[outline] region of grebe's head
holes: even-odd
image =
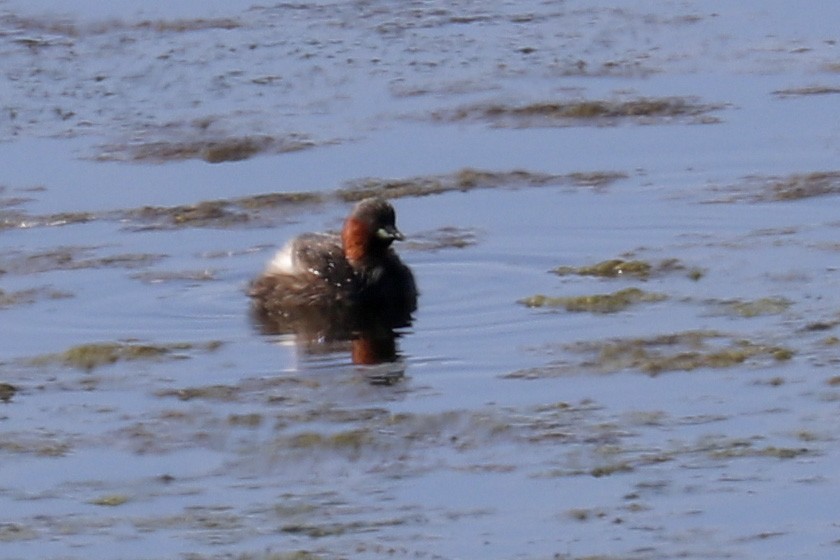
[[[362,262],[384,256],[391,243],[396,240],[403,240],[404,236],[397,228],[395,224],[395,212],[390,203],[379,197],[365,199],[358,203],[346,220],[342,232],[342,239],[346,257],[351,263]]]

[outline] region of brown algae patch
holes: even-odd
[[[140,518],[136,517],[131,519],[132,525],[142,533],[147,533],[164,529],[169,530],[176,529],[184,531],[194,531],[210,534],[219,538],[240,539],[246,524],[247,519],[227,505],[210,506],[187,506],[182,512],[172,515],[157,515]],[[190,558],[200,557],[189,553]],[[241,536],[233,537],[234,533]]]
[[[154,126],[147,126],[137,131],[133,137],[125,141],[100,145],[94,158],[99,161],[120,161],[150,163],[163,163],[196,159],[211,163],[220,163],[246,160],[261,154],[279,154],[298,151],[314,147],[315,143],[304,134],[291,132],[283,135],[251,134],[239,135],[225,129],[225,119],[213,115],[186,121],[176,121]]]
[[[722,188],[731,194],[722,202],[778,202],[793,201],[817,197],[835,195],[840,194],[840,171],[818,171],[807,173],[795,174],[784,177],[747,177],[743,184]]]
[[[12,212],[0,212],[0,230],[5,229],[15,229],[39,227],[52,227],[86,223],[94,220],[97,218],[96,214],[89,212],[64,212],[34,216],[18,211]]]
[[[282,192],[261,194],[230,199],[200,201],[194,204],[167,206],[149,206],[102,212],[69,212],[56,214],[32,215],[22,212],[0,213],[0,229],[44,227],[51,227],[102,220],[130,224],[140,222],[145,224],[141,229],[184,227],[217,227],[228,228],[250,223],[271,213],[287,211],[303,205],[319,204],[329,198],[323,194],[307,192]],[[163,257],[159,255],[117,255],[98,260],[92,259],[78,260],[93,247],[66,247],[31,256],[32,261],[36,259],[47,260],[51,258],[62,268],[91,268],[99,266],[130,266],[132,261],[141,261],[138,266],[146,265],[150,259]],[[2,268],[14,267],[2,262]]]
[[[116,363],[122,361],[137,361],[187,358],[185,352],[197,350],[214,351],[220,347],[221,343],[217,341],[205,343],[177,343],[157,345],[132,342],[96,343],[79,345],[57,354],[49,354],[28,360],[31,365],[39,366],[54,364],[81,369],[89,372],[99,367]]]
[[[711,457],[717,459],[722,459],[752,457],[768,457],[782,460],[787,459],[793,459],[805,455],[814,455],[813,451],[807,448],[797,448],[768,446],[761,448],[753,447],[750,442],[744,442],[743,444],[737,445],[722,449],[718,449],[710,452]]]
[[[230,402],[237,401],[242,390],[236,386],[222,385],[212,385],[208,386],[196,387],[177,389],[160,390],[154,394],[159,397],[175,397],[183,401],[188,401],[196,399]]]
[[[586,276],[606,277],[611,278],[622,276],[632,276],[645,279],[649,277],[653,267],[649,262],[635,260],[633,261],[627,261],[620,259],[612,259],[588,266],[576,267],[578,268],[563,266],[553,269],[552,272],[558,275],[563,276],[571,274]]]
[[[496,442],[527,438],[538,430],[538,426],[521,426],[522,419],[513,419],[505,412],[456,410],[430,414],[416,413],[362,412],[346,409],[334,418],[321,418],[320,410],[297,412],[291,409],[276,416],[274,429],[278,432],[262,448],[265,453],[288,460],[297,460],[303,457],[329,455],[354,459],[398,453],[405,457],[420,456],[428,449],[443,446],[461,451],[484,448]],[[334,427],[325,429],[325,421]]]
[[[765,200],[783,201],[794,200],[819,196],[832,195],[840,193],[840,171],[816,172],[805,174],[793,175],[787,178],[771,180],[765,187],[760,197]]]
[[[573,172],[565,176],[568,181],[575,186],[604,187],[609,185],[618,180],[627,178],[626,174],[618,172],[599,171],[593,172]]]
[[[128,502],[130,499],[128,496],[120,494],[110,494],[101,496],[90,501],[91,504],[101,506],[114,507],[122,505]]]
[[[305,432],[297,434],[289,438],[286,442],[289,447],[299,449],[311,449],[342,450],[359,451],[363,446],[372,444],[375,440],[373,435],[370,430],[362,429],[352,429],[330,434],[323,434],[316,432]]]
[[[653,276],[658,276],[673,273],[685,273],[691,280],[698,280],[704,275],[703,271],[698,268],[690,268],[681,263],[678,259],[670,258],[654,263],[638,260],[611,259],[591,265],[586,265],[578,267],[564,266],[557,267],[551,271],[559,276],[573,275],[606,278],[632,277],[645,280]]]
[[[168,388],[155,391],[155,396],[162,398],[176,398],[183,401],[200,400],[235,402],[242,400],[254,399],[260,402],[273,402],[276,398],[277,402],[287,402],[291,400],[290,394],[301,390],[306,391],[316,389],[320,386],[319,382],[309,379],[293,377],[274,377],[274,378],[255,380],[248,380],[236,385],[218,384],[177,388]],[[273,391],[278,391],[279,397],[272,396]]]
[[[703,457],[716,461],[746,458],[766,458],[782,460],[794,459],[804,456],[814,456],[819,454],[818,450],[808,447],[765,444],[766,436],[760,435],[744,438],[714,435],[702,436],[697,442],[685,444],[679,444],[673,449],[664,451],[664,457],[674,460],[684,457]]]
[[[249,428],[258,428],[263,422],[264,418],[262,414],[258,413],[248,413],[244,414],[232,414],[228,415],[227,422],[230,426],[244,427]]]
[[[68,454],[75,447],[66,437],[64,441],[60,441],[61,436],[56,433],[44,433],[33,436],[6,433],[0,443],[0,452],[5,452],[31,455],[39,457],[62,457]]]
[[[40,17],[20,16],[12,14],[4,15],[4,21],[17,30],[35,33],[43,33],[71,38],[79,38],[89,36],[106,34],[131,30],[148,30],[160,33],[182,33],[215,29],[230,30],[242,27],[242,23],[238,19],[228,18],[188,18],[168,20],[163,19],[155,20],[144,20],[137,22],[127,22],[117,19],[106,20],[82,25],[63,19],[46,16]],[[48,46],[49,42],[43,41],[44,45],[36,43],[32,46]],[[25,39],[26,43],[37,41],[36,39]]]
[[[797,97],[802,96],[817,95],[840,94],[840,87],[826,86],[807,86],[805,87],[784,89],[773,91],[774,95],[781,97]]]
[[[716,339],[720,340],[722,335],[713,332],[697,331],[688,331],[683,333],[647,338],[610,340],[589,345],[585,343],[579,348],[584,351],[595,352],[594,364],[598,370],[615,371],[626,369],[636,369],[649,374],[656,374],[669,371],[690,371],[701,368],[727,368],[743,364],[748,360],[762,358],[775,362],[787,361],[793,357],[793,351],[782,346],[764,344],[742,339],[729,339],[722,345],[709,344]]]
[[[634,467],[630,464],[626,462],[620,462],[618,463],[595,467],[590,471],[590,475],[596,478],[630,472],[634,471]]]
[[[10,402],[18,390],[17,387],[11,384],[3,382],[0,382],[0,400],[4,403]]]
[[[165,255],[144,253],[129,253],[117,254],[99,257],[93,255],[95,247],[71,246],[67,247],[59,247],[46,251],[28,254],[12,253],[0,256],[0,265],[5,272],[17,274],[35,274],[58,270],[71,270],[109,268],[124,268],[129,269],[145,267],[164,259]]]
[[[422,176],[399,179],[365,178],[349,181],[334,191],[325,193],[297,191],[268,193],[236,198],[199,201],[193,204],[166,206],[148,206],[101,212],[69,212],[57,214],[32,215],[19,211],[0,213],[0,229],[57,226],[95,221],[114,221],[140,230],[194,227],[228,228],[273,223],[277,217],[306,206],[319,205],[335,199],[345,202],[355,202],[371,196],[381,196],[387,198],[418,197],[451,192],[464,192],[476,189],[501,188],[511,189],[547,186],[572,186],[602,188],[627,177],[626,173],[607,171],[577,172],[559,175],[518,170],[508,171],[489,171],[466,168],[450,174]],[[99,260],[93,259],[80,260],[81,256],[92,249],[88,247],[60,248],[37,256],[44,261],[53,258],[55,263],[52,268],[82,268],[102,266],[130,266],[131,259],[139,259],[140,255],[117,255]],[[146,255],[141,259],[162,258],[162,256]],[[467,235],[462,237],[465,243],[470,243]],[[142,266],[148,262],[138,262],[136,266]],[[450,241],[458,243],[451,235]]]
[[[162,283],[183,281],[192,282],[207,282],[217,280],[217,271],[206,269],[201,270],[167,271],[147,271],[131,275],[131,278],[150,284],[158,284]]]
[[[432,231],[416,233],[412,235],[410,240],[406,241],[403,245],[413,250],[417,250],[433,252],[445,249],[459,249],[469,247],[475,245],[478,241],[478,235],[476,231],[471,229],[448,226]]]
[[[127,212],[128,216],[135,220],[156,224],[163,224],[179,227],[183,226],[200,227],[214,226],[219,227],[228,227],[241,224],[249,221],[250,217],[247,213],[237,211],[232,203],[228,201],[205,201],[192,205],[184,205],[169,207],[157,207],[149,206]]]
[[[261,217],[263,213],[293,208],[303,205],[320,204],[325,198],[318,193],[290,192],[288,193],[268,193],[233,199],[204,201],[191,205],[181,205],[164,207],[156,206],[148,206],[136,209],[126,210],[120,214],[123,219],[145,222],[150,228],[181,227],[231,227],[248,223]]]
[[[24,524],[8,522],[0,523],[0,542],[28,541],[37,539],[39,535],[38,532]]]
[[[477,189],[496,188],[515,188],[570,184],[577,186],[592,186],[603,187],[627,176],[623,173],[603,171],[590,173],[580,172],[563,175],[557,175],[517,170],[500,172],[465,168],[454,173],[442,175],[423,176],[404,179],[388,179],[368,178],[351,181],[335,192],[339,198],[348,202],[355,202],[371,196],[381,196],[389,199],[425,196],[450,192],[465,192]]]
[[[297,524],[292,524],[286,525],[280,528],[280,532],[295,534],[300,534],[312,538],[317,538],[343,535],[353,533],[367,533],[378,530],[383,528],[415,523],[419,520],[413,516],[408,518],[399,518],[369,521],[360,521],[341,523]],[[302,556],[301,559],[305,560],[308,556]]]
[[[72,294],[47,288],[36,288],[9,292],[0,289],[0,309],[23,305],[31,304],[42,299],[62,299],[72,297]]]
[[[693,98],[679,97],[665,97],[661,98],[641,98],[622,101],[592,100],[559,102],[551,101],[517,105],[491,103],[468,106],[449,111],[434,112],[432,118],[437,121],[447,122],[468,120],[489,122],[495,126],[520,127],[561,126],[574,126],[583,124],[608,125],[628,121],[640,123],[651,123],[668,122],[677,119],[688,119],[694,122],[712,123],[719,122],[716,118],[708,116],[711,111],[722,109],[722,105],[704,104]]]
[[[46,361],[54,361],[69,367],[73,367],[90,371],[101,366],[115,363],[119,361],[128,361],[156,359],[170,352],[169,348],[147,345],[115,343],[101,343],[99,344],[86,344],[71,348],[60,354],[35,360],[40,364],[42,359]]]
[[[280,192],[278,193],[267,193],[232,199],[231,203],[236,206],[244,210],[255,211],[287,208],[299,205],[316,204],[324,202],[325,196],[315,192]]]
[[[733,300],[717,302],[713,302],[713,306],[719,313],[735,317],[751,318],[761,316],[782,314],[792,306],[793,302],[784,297],[767,297],[754,300]]]
[[[794,351],[786,347],[733,337],[714,331],[685,331],[679,333],[642,338],[622,338],[599,341],[587,341],[564,345],[562,349],[572,354],[583,355],[583,360],[554,364],[541,368],[536,368],[514,372],[505,376],[511,378],[540,378],[573,373],[587,370],[600,373],[613,373],[626,370],[635,370],[652,375],[673,371],[691,371],[703,368],[720,369],[734,367],[753,361],[768,364],[784,362],[794,357]]]
[[[607,314],[622,311],[635,304],[658,302],[667,299],[666,294],[644,291],[638,288],[626,288],[613,293],[563,297],[553,297],[539,294],[518,300],[517,303],[530,308],[561,308],[571,312],[586,312]]]
[[[152,141],[143,143],[113,144],[103,146],[96,159],[102,161],[125,161],[155,163],[200,159],[209,163],[218,163],[247,160],[259,154],[270,153],[277,154],[298,151],[313,147],[315,143],[300,135],[292,135],[287,137],[261,136],[249,136],[222,138],[205,140],[163,141]]]
[[[160,20],[145,20],[131,25],[131,27],[139,29],[149,29],[156,32],[163,33],[181,33],[214,29],[229,30],[236,29],[243,26],[241,22],[232,18],[194,18],[190,19]]]

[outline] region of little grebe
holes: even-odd
[[[264,316],[280,319],[302,313],[349,313],[362,312],[366,314],[407,317],[416,309],[417,291],[413,274],[391,247],[392,242],[404,238],[395,225],[395,212],[391,204],[380,198],[368,198],[358,203],[347,218],[340,235],[327,233],[306,233],[288,242],[269,263],[263,274],[252,283],[249,295],[253,298],[256,311]]]

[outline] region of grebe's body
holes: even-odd
[[[394,240],[402,240],[403,236],[396,227],[394,208],[382,198],[369,198],[358,203],[345,221],[341,234],[315,233],[304,234],[290,241],[272,259],[263,274],[252,283],[249,296],[253,297],[255,308],[261,315],[273,318],[291,317],[300,313],[349,314],[358,313],[408,318],[416,308],[417,290],[412,272],[400,259],[391,246]]]

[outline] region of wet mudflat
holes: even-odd
[[[335,558],[832,558],[840,551],[838,412],[840,397],[840,168],[838,9],[829,4],[807,10],[782,2],[692,3],[509,2],[221,3],[65,3],[0,1],[0,326],[0,558],[330,559]],[[395,332],[393,356],[379,364],[359,365],[357,342],[273,331],[250,315],[246,287],[283,240],[304,231],[337,229],[352,202],[374,193],[392,198],[406,240],[397,249],[416,274],[422,297],[412,324]]]

